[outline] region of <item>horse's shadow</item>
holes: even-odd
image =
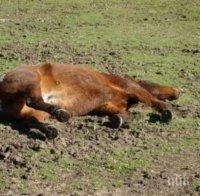
[[[162,121],[161,116],[155,113],[151,113],[147,116],[149,116],[148,122],[153,123],[154,123],[158,122],[163,123],[163,119]]]
[[[29,139],[45,141],[47,138],[42,132],[39,128],[32,127],[27,124],[23,122],[15,121],[10,121],[8,122],[4,121],[0,123],[4,125],[4,126],[8,126],[11,127],[12,130],[16,131],[20,134],[26,135]],[[162,122],[160,115],[154,113],[150,113],[148,122],[153,123],[159,122],[163,123]],[[110,122],[106,122],[100,125],[111,128],[110,126]],[[129,126],[126,122],[121,128],[129,128]]]
[[[39,140],[44,141],[46,140],[46,137],[41,133],[43,132],[38,131],[35,129],[29,126],[26,126],[25,124],[18,121],[12,121],[6,122],[4,121],[0,123],[4,125],[5,126],[9,126],[12,130],[16,131],[20,134],[28,136],[27,137],[27,138],[35,140]]]

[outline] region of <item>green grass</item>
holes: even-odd
[[[198,190],[200,190],[200,180],[197,180],[193,182],[193,186],[195,189],[196,190],[200,191]]]
[[[188,106],[199,107],[200,93],[199,77],[200,71],[199,61],[200,53],[184,52],[185,50],[200,49],[199,35],[200,7],[198,1],[176,0],[125,0],[60,0],[56,1],[50,0],[41,1],[37,0],[30,1],[28,0],[12,1],[0,0],[0,74],[22,64],[31,63],[38,63],[42,61],[79,63],[89,65],[103,71],[113,71],[122,75],[126,74],[168,85],[172,85],[183,89],[184,93],[177,102],[181,107]],[[184,149],[196,151],[200,150],[199,135],[199,118],[192,115],[183,118],[177,115],[169,125],[154,124],[143,122],[143,126],[136,125],[149,111],[143,111],[136,114],[132,129],[138,132],[155,129],[155,135],[160,131],[179,135],[173,140],[159,136],[151,139],[141,138],[136,138],[138,145],[143,146],[138,149],[121,145],[117,147],[113,146],[103,154],[88,153],[85,157],[79,160],[63,155],[56,161],[41,161],[41,157],[47,159],[51,156],[51,152],[23,152],[36,161],[38,168],[31,174],[34,180],[39,179],[43,182],[59,183],[61,173],[69,173],[72,177],[74,173],[82,171],[85,176],[72,179],[66,183],[65,189],[70,191],[89,189],[87,184],[92,184],[94,190],[109,186],[118,187],[122,186],[123,182],[137,174],[138,170],[146,170],[151,165],[151,161],[154,156],[169,154],[180,154]],[[80,133],[76,135],[79,146],[82,150],[90,142],[86,134]],[[4,173],[0,172],[0,190],[5,189]],[[23,179],[20,185],[22,192],[30,192],[30,184],[23,185]],[[22,172],[26,172],[16,168],[11,175],[18,178]],[[180,135],[186,131],[190,132],[188,136]]]

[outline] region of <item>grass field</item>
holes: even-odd
[[[123,76],[127,75],[177,87],[185,91],[179,99],[172,102],[173,120],[170,124],[154,123],[148,121],[151,110],[140,106],[132,109],[134,119],[128,128],[117,130],[112,130],[102,125],[106,118],[92,117],[87,116],[75,118],[68,124],[55,123],[60,131],[59,137],[54,141],[48,141],[35,130],[18,132],[12,124],[7,123],[0,124],[0,194],[25,194],[36,193],[58,195],[62,194],[93,195],[167,195],[200,194],[200,71],[200,2],[196,0],[82,0],[31,0],[0,0],[0,73],[4,73],[9,70],[22,64],[35,64],[46,61],[61,63],[86,64],[99,70],[113,73]],[[177,175],[188,184],[170,185],[169,179],[178,179]]]

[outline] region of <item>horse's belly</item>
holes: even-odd
[[[64,96],[62,92],[58,91],[50,91],[48,92],[42,92],[42,97],[45,103],[48,103],[54,105],[60,105],[64,100],[63,101],[64,97]]]

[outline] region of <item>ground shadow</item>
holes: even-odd
[[[46,140],[46,137],[41,133],[36,131],[38,130],[34,129],[30,128],[32,127],[26,126],[26,125],[22,123],[17,121],[13,121],[9,122],[10,123],[3,121],[5,122],[2,122],[0,123],[6,126],[10,126],[11,127],[13,131],[18,131],[19,134],[22,134],[27,136],[27,138],[35,140],[42,140],[42,141]]]
[[[151,123],[162,122],[160,115],[153,113],[151,113],[148,115],[149,117],[148,123],[149,122]]]

